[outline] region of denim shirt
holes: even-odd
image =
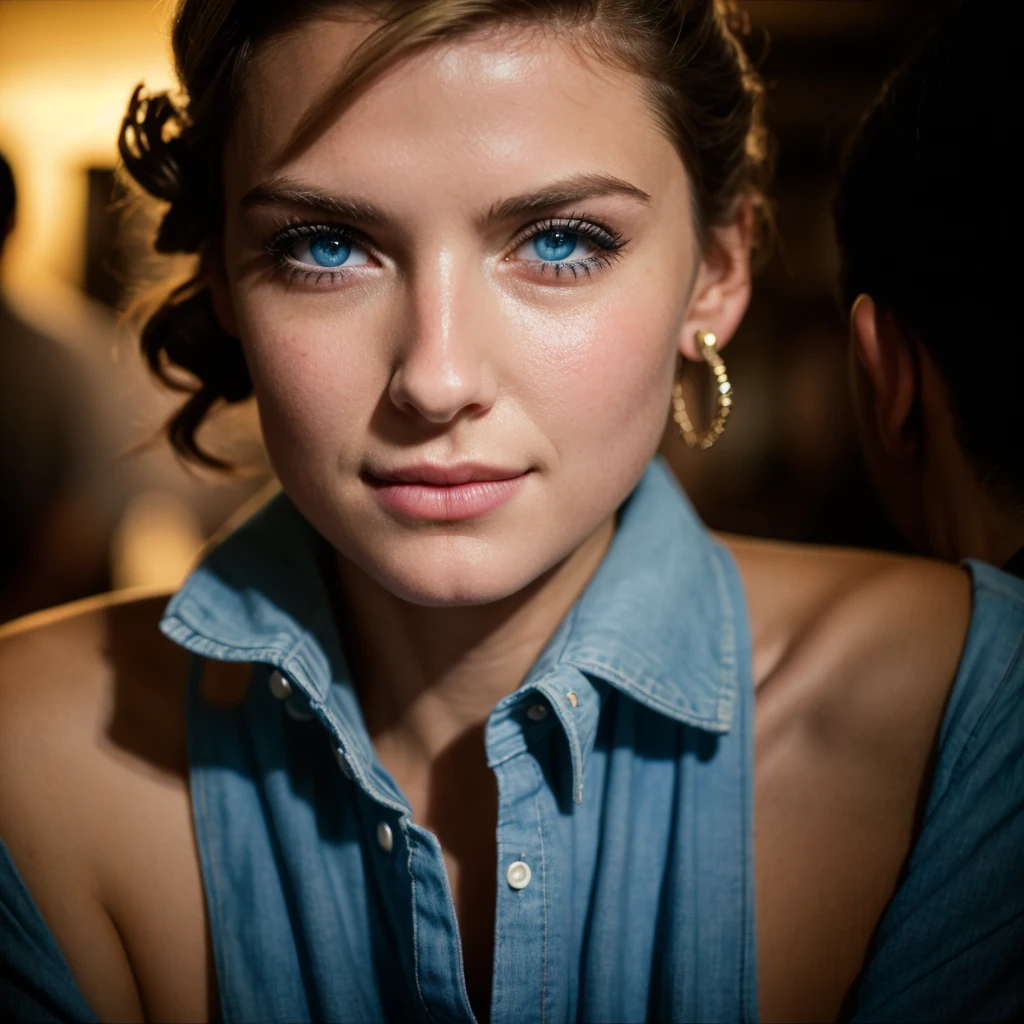
[[[621,510],[616,535],[602,564],[520,687],[495,705],[485,728],[486,755],[499,789],[492,1020],[497,1024],[580,1021],[757,1021],[757,987],[752,850],[753,692],[749,627],[741,580],[730,554],[708,536],[663,464],[656,460]],[[346,664],[321,568],[326,544],[282,495],[216,549],[170,602],[160,628],[194,654],[189,707],[189,757],[193,809],[224,1021],[473,1021],[463,977],[460,939],[442,853],[435,835],[413,821],[407,800],[374,753]],[[1024,707],[1024,586],[991,568],[973,564],[974,612],[966,648],[941,729],[936,773],[919,838],[879,928],[852,1004],[856,1020],[1011,1020],[1024,1011],[1022,858],[1024,839],[1022,711]],[[0,858],[0,999],[34,1017],[94,1019],[7,856]],[[228,710],[205,704],[197,690],[203,658],[255,663],[254,682],[241,705]]]

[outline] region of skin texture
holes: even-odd
[[[889,312],[879,309],[867,294],[859,296],[850,311],[850,353],[851,375],[863,449],[875,483],[894,522],[918,551],[953,562],[970,557],[1001,566],[1024,545],[1024,512],[999,501],[980,480],[957,437],[947,388],[941,374],[924,346],[902,333]]]
[[[488,1017],[493,935],[496,787],[484,761],[482,727],[493,705],[519,683],[599,562],[612,536],[614,510],[636,482],[661,438],[677,352],[691,356],[698,327],[729,340],[749,300],[749,218],[741,208],[705,254],[695,244],[686,171],[629,75],[585,62],[557,36],[484,34],[435,47],[395,67],[283,165],[278,155],[322,84],[365,29],[326,20],[279,38],[257,56],[226,152],[227,217],[222,267],[210,269],[219,316],[246,348],[269,454],[289,496],[336,548],[346,634],[364,714],[378,754],[410,800],[414,819],[439,835],[464,943],[467,990],[480,1020]],[[757,685],[756,846],[761,1003],[763,1019],[820,1020],[836,1017],[909,848],[936,730],[961,649],[971,602],[965,575],[955,569],[882,556],[818,552],[733,541],[749,600]],[[94,607],[8,629],[0,641],[0,828],[85,992],[103,1019],[199,1019],[217,1014],[201,885],[188,813],[183,737],[184,661],[156,632],[160,603]],[[384,510],[365,481],[366,469],[473,459],[531,471],[514,498],[487,516],[455,523],[413,521]],[[320,283],[275,272],[265,246],[287,224],[326,222],[300,204],[265,201],[287,186],[377,208],[374,224],[346,219],[365,241],[351,275]],[[602,224],[625,242],[616,261],[587,275],[544,273],[522,236],[538,219],[571,215]],[[594,176],[628,182],[631,189],[496,217],[505,201],[561,183],[594,185]],[[220,703],[241,699],[246,680],[212,667],[205,692]],[[140,867],[157,849],[164,861],[158,885]],[[102,827],[116,806],[119,831]]]

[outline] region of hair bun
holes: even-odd
[[[162,219],[153,245],[157,252],[198,252],[208,231],[209,203],[206,186],[209,175],[194,166],[195,160],[190,158],[190,125],[187,118],[167,93],[145,94],[141,82],[133,92],[120,130],[118,144],[126,170],[147,193],[170,204]]]
[[[118,148],[126,168],[134,179],[150,194],[156,198],[173,203],[180,198],[181,190],[180,130],[183,118],[168,93],[144,94],[144,86],[141,82],[133,91],[118,137]],[[175,125],[177,130],[174,136],[165,138],[165,128],[170,124]]]

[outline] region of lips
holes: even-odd
[[[513,498],[527,481],[530,471],[472,463],[463,463],[447,466],[424,463],[393,469],[375,469],[364,474],[363,478],[383,507],[405,518],[434,521],[457,521],[475,518],[488,514]]]

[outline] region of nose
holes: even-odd
[[[486,284],[474,281],[471,271],[459,270],[454,256],[444,253],[429,271],[418,272],[412,279],[411,304],[407,330],[389,385],[389,398],[399,410],[434,424],[449,423],[464,413],[482,413],[493,405],[497,392],[495,369],[488,355],[488,339],[494,332],[495,324],[488,325]]]

